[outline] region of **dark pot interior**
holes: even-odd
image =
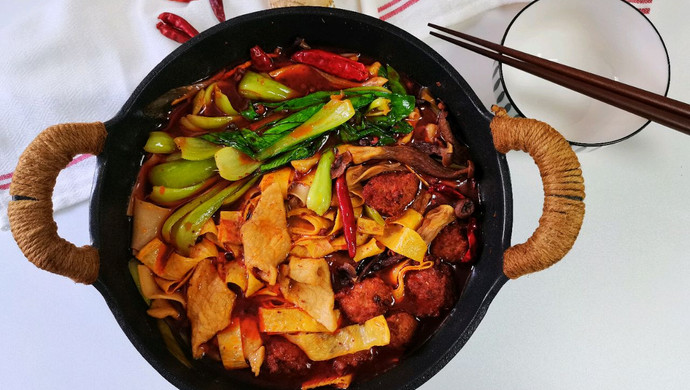
[[[483,212],[481,257],[473,269],[461,297],[435,334],[423,345],[410,353],[398,366],[365,382],[352,384],[351,389],[412,389],[418,387],[441,369],[463,346],[485,313],[491,300],[507,279],[502,272],[503,251],[509,246],[512,221],[512,202],[510,182],[505,156],[495,152],[489,128],[491,117],[467,84],[451,65],[421,41],[392,25],[370,17],[343,10],[319,8],[287,8],[259,12],[238,17],[208,30],[183,45],[159,64],[142,82],[117,116],[106,123],[108,134],[105,150],[99,157],[99,173],[91,204],[91,234],[100,254],[100,272],[95,287],[101,292],[123,330],[140,353],[171,383],[182,389],[235,389],[265,386],[244,373],[227,372],[201,361],[194,361],[191,369],[184,366],[168,352],[153,319],[145,315],[146,307],[128,273],[127,262],[131,257],[129,247],[131,228],[126,212],[128,199],[143,156],[143,144],[158,122],[143,115],[143,107],[170,89],[192,83],[213,74],[222,68],[247,59],[249,48],[257,44],[265,48],[290,45],[296,37],[304,37],[311,45],[355,51],[391,64],[421,84],[430,87],[432,94],[446,103],[453,129],[458,137],[468,144],[477,167]]]

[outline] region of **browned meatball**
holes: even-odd
[[[410,313],[418,317],[429,317],[438,316],[441,310],[450,307],[453,302],[453,280],[449,267],[438,263],[436,266],[423,270],[408,273],[406,277],[405,293],[406,295],[405,299],[410,299]]]
[[[333,366],[334,370],[339,374],[337,375],[342,375],[361,364],[372,360],[373,356],[371,349],[367,350],[361,351],[351,354],[344,355],[333,359]]]
[[[460,225],[456,221],[443,228],[435,239],[431,242],[431,254],[450,262],[461,261],[468,249],[468,244],[465,233]]]
[[[351,288],[342,290],[335,296],[341,309],[348,319],[357,323],[362,323],[376,316],[384,314],[388,309],[392,303],[392,288],[386,284],[383,280],[377,277],[372,277],[357,283]]]
[[[398,312],[386,318],[390,332],[390,341],[389,346],[396,348],[401,348],[407,345],[411,340],[413,335],[417,328],[418,324],[417,320],[410,314],[406,312]]]
[[[274,374],[278,373],[287,374],[292,373],[299,374],[304,373],[310,368],[310,362],[307,356],[299,347],[283,338],[276,336],[269,339],[266,343],[266,365],[270,373]]]
[[[394,216],[399,214],[414,200],[419,188],[419,182],[417,178],[413,173],[395,172],[379,174],[369,180],[363,188],[363,197],[366,204],[374,208],[382,214],[388,216]]]

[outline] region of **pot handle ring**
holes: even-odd
[[[491,110],[495,115],[490,125],[496,150],[504,154],[512,150],[523,150],[531,155],[539,169],[543,184],[544,196],[544,204],[538,227],[525,243],[513,245],[504,252],[503,272],[507,277],[514,279],[527,274],[545,269],[562,259],[572,247],[579,233],[582,223],[585,209],[584,200],[585,196],[584,181],[577,156],[563,136],[547,124],[533,119],[509,117],[504,108],[494,105]]]
[[[68,277],[78,283],[91,284],[97,280],[99,269],[99,255],[97,249],[89,245],[78,247],[58,235],[57,226],[53,216],[52,194],[59,172],[66,167],[76,155],[86,153],[97,155],[102,152],[107,134],[103,122],[93,123],[71,123],[52,126],[44,130],[29,144],[20,157],[10,185],[10,194],[12,198],[8,206],[8,215],[13,236],[19,247],[30,262],[42,269]]]

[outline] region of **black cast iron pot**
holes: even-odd
[[[117,116],[104,123],[55,125],[41,133],[22,155],[12,182],[9,215],[14,236],[27,258],[43,269],[66,276],[83,283],[92,283],[102,295],[125,333],[140,353],[171,383],[182,389],[234,389],[270,386],[244,374],[224,371],[204,361],[195,361],[191,368],[186,367],[168,352],[154,320],[146,315],[146,308],[128,272],[127,263],[130,258],[130,220],[126,214],[129,197],[142,160],[144,143],[157,122],[143,113],[145,107],[171,88],[191,84],[229,65],[246,60],[250,47],[258,44],[266,48],[290,45],[296,37],[302,37],[313,46],[334,47],[363,54],[389,63],[421,84],[430,87],[431,93],[446,103],[454,133],[469,146],[476,168],[483,211],[481,257],[473,268],[458,302],[428,341],[405,357],[398,366],[365,382],[352,384],[353,389],[412,389],[418,387],[441,369],[460,350],[479,323],[496,293],[508,279],[545,268],[562,258],[572,245],[579,231],[584,210],[584,189],[577,159],[566,141],[547,125],[533,120],[508,118],[498,107],[493,115],[486,111],[468,85],[451,65],[425,44],[399,28],[368,16],[342,10],[322,8],[287,8],[254,13],[235,18],[202,33],[169,55],[143,80]],[[80,248],[58,237],[52,214],[51,196],[57,174],[78,153],[98,154],[98,175],[91,203],[90,227],[94,245]],[[539,227],[527,242],[509,249],[512,220],[512,200],[509,173],[504,153],[512,149],[522,149],[532,154],[543,176],[545,195],[544,212]]]

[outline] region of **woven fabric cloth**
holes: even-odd
[[[7,230],[7,205],[10,199],[8,190],[19,155],[33,138],[44,128],[58,123],[104,121],[113,117],[138,84],[156,64],[179,45],[161,35],[155,27],[160,12],[172,12],[182,16],[202,31],[218,23],[207,0],[197,0],[187,3],[165,0],[142,0],[120,1],[98,0],[46,0],[41,2],[1,2],[0,9],[7,22],[0,26],[0,51],[4,54],[0,59],[0,104],[3,109],[3,119],[0,123],[0,229]],[[335,0],[335,6],[367,13],[396,25],[423,39],[429,39],[427,21],[445,25],[453,25],[489,9],[520,0]],[[95,165],[94,156],[85,155],[77,157],[59,176],[53,198],[55,211],[86,200],[90,197]],[[224,0],[227,18],[267,8],[268,0]],[[631,0],[649,14],[652,0]]]

